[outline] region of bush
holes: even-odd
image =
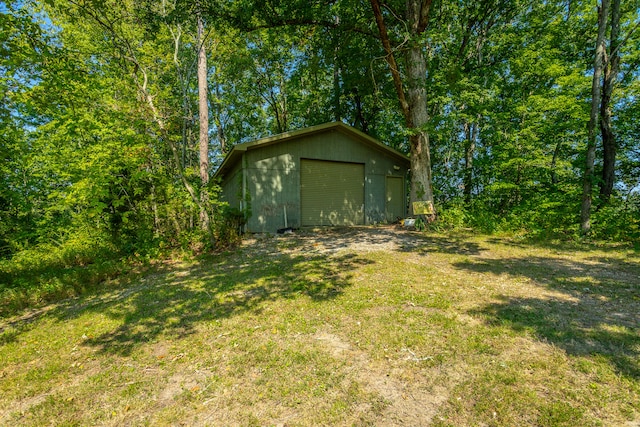
[[[249,214],[236,208],[232,208],[227,205],[223,205],[221,215],[219,215],[219,220],[215,222],[214,234],[216,242],[216,246],[220,248],[224,248],[236,245],[240,240],[249,217]]]
[[[533,196],[507,208],[501,208],[490,200],[476,199],[469,208],[461,200],[456,199],[438,207],[438,220],[428,225],[429,229],[437,231],[452,231],[467,227],[486,233],[515,233],[538,239],[555,239],[570,240],[579,239],[579,219],[580,201],[579,194],[542,194],[537,197]],[[613,198],[608,205],[593,211],[591,218],[592,227],[590,237],[600,240],[635,242],[640,246],[640,195],[632,194],[623,199]]]
[[[610,204],[599,209],[594,212],[591,217],[592,225],[592,237],[605,240],[628,241],[636,241],[640,240],[640,208],[631,200],[622,201],[618,200],[612,200]]]
[[[448,230],[458,230],[467,227],[468,223],[468,214],[466,209],[462,203],[453,203],[441,208],[436,222],[438,226]]]
[[[79,295],[107,280],[119,276],[128,270],[129,262],[121,259],[119,250],[104,237],[80,232],[69,236],[61,244],[51,243],[42,243],[36,247],[18,252],[10,259],[0,261],[0,316],[11,314],[22,309]]]

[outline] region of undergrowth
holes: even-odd
[[[70,234],[60,241],[53,240],[19,251],[9,258],[0,260],[0,318],[12,315],[29,308],[36,308],[48,303],[79,296],[106,286],[109,281],[128,274],[151,262],[169,257],[176,258],[186,258],[233,248],[242,240],[242,227],[246,221],[245,214],[231,210],[224,210],[214,219],[208,232],[199,228],[183,232],[171,240],[151,238],[131,239],[115,238],[107,233],[96,231],[89,231],[85,228]]]
[[[63,299],[77,296],[96,289],[103,285],[105,281],[116,278],[130,271],[134,265],[140,265],[142,260],[140,256],[125,256],[108,240],[85,237],[81,238],[71,238],[59,245],[51,243],[43,244],[17,253],[10,259],[0,260],[0,318],[27,308],[33,308]]]
[[[591,216],[591,230],[588,236],[582,236],[579,227],[579,217],[572,212],[577,212],[577,206],[561,206],[557,203],[524,204],[504,211],[478,202],[468,207],[461,201],[457,200],[437,207],[438,216],[436,221],[427,224],[427,230],[437,232],[464,231],[472,230],[485,234],[514,234],[537,240],[550,240],[631,243],[640,251],[640,207],[630,201],[616,200],[594,211]]]

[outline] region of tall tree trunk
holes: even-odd
[[[358,128],[365,133],[369,133],[369,125],[367,120],[364,114],[362,104],[362,99],[357,88],[354,88],[352,92],[356,110],[355,113],[355,121],[354,125]]]
[[[150,197],[151,205],[154,221],[154,234],[160,234],[160,219],[158,211],[158,207],[156,197],[156,192],[155,185],[151,182],[150,193]]]
[[[592,188],[593,187],[596,144],[596,130],[598,126],[601,95],[601,79],[605,54],[605,40],[606,26],[610,0],[602,0],[602,4],[598,9],[598,32],[596,44],[596,49],[594,61],[594,70],[592,84],[592,95],[590,115],[590,119],[588,125],[588,135],[585,168],[583,179],[583,190],[581,208],[581,232],[584,236],[589,233],[591,226]]]
[[[422,35],[427,27],[429,13],[432,0],[406,0],[406,18],[411,38],[410,45],[406,53],[406,79],[407,93],[405,94],[402,78],[391,46],[379,1],[375,0],[370,0],[385,52],[406,125],[410,133],[410,160],[411,164],[410,213],[414,215],[412,202],[425,201],[430,204],[433,209],[433,197],[429,137],[426,128],[429,118],[427,110],[426,79],[426,56],[417,39]],[[432,209],[431,219],[436,215]]]
[[[620,0],[612,0],[611,9],[609,56],[603,71],[604,73],[602,92],[602,97],[600,109],[601,121],[600,125],[601,129],[603,149],[603,160],[602,179],[600,183],[600,197],[599,206],[606,204],[609,200],[612,193],[615,177],[616,139],[612,128],[611,117],[611,100],[614,86],[619,69],[619,64],[620,60],[619,51],[620,42],[619,38],[620,28],[619,24],[620,18]]]
[[[207,187],[209,180],[209,118],[208,105],[207,62],[204,37],[204,25],[200,13],[198,12],[197,20],[198,32],[198,63],[197,67],[198,89],[199,113],[199,166],[201,182],[200,201],[201,199],[200,212],[200,225],[205,230],[209,230],[209,216],[207,210],[209,203],[208,191]]]
[[[337,55],[334,56],[333,77],[333,113],[335,121],[341,121],[342,117],[341,110],[340,96],[341,98],[340,77],[340,71],[338,63]]]
[[[412,126],[410,138],[410,156],[412,177],[410,191],[410,199],[412,203],[416,201],[425,201],[433,204],[433,198],[429,136],[425,128],[429,119],[426,101],[426,60],[421,47],[415,44],[407,51],[407,75],[408,79],[407,90],[409,108]],[[410,16],[407,17],[411,23]]]

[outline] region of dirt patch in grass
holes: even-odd
[[[423,233],[397,226],[385,226],[367,227],[338,227],[306,228],[290,234],[276,235],[267,234],[250,236],[244,243],[251,245],[261,242],[272,240],[278,242],[278,246],[281,250],[300,251],[310,251],[314,253],[330,254],[345,251],[365,253],[379,251],[389,251],[412,254],[426,254],[432,249],[441,252],[446,252],[460,254],[476,255],[480,253],[482,247],[477,243],[469,240],[465,237],[443,236],[436,238]]]
[[[237,251],[162,266],[128,286],[47,306],[35,316],[6,319],[0,327],[0,425],[286,425],[519,426],[634,426],[640,421],[640,255],[631,248],[536,242],[483,236],[426,234],[389,227],[362,228],[307,230],[283,236],[250,236]]]
[[[365,390],[380,396],[386,406],[377,420],[377,424],[392,426],[417,426],[428,425],[432,420],[441,404],[447,400],[447,387],[437,387],[429,391],[421,389],[420,384],[402,381],[396,378],[397,372],[393,375],[375,366],[365,353],[356,349],[336,335],[330,333],[322,332],[314,337],[321,342],[333,356],[347,363],[353,372],[355,380],[362,384]]]

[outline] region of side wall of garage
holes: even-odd
[[[228,174],[221,186],[221,193],[222,199],[228,203],[230,207],[237,209],[242,209],[241,201],[242,199],[242,163],[238,162]]]

